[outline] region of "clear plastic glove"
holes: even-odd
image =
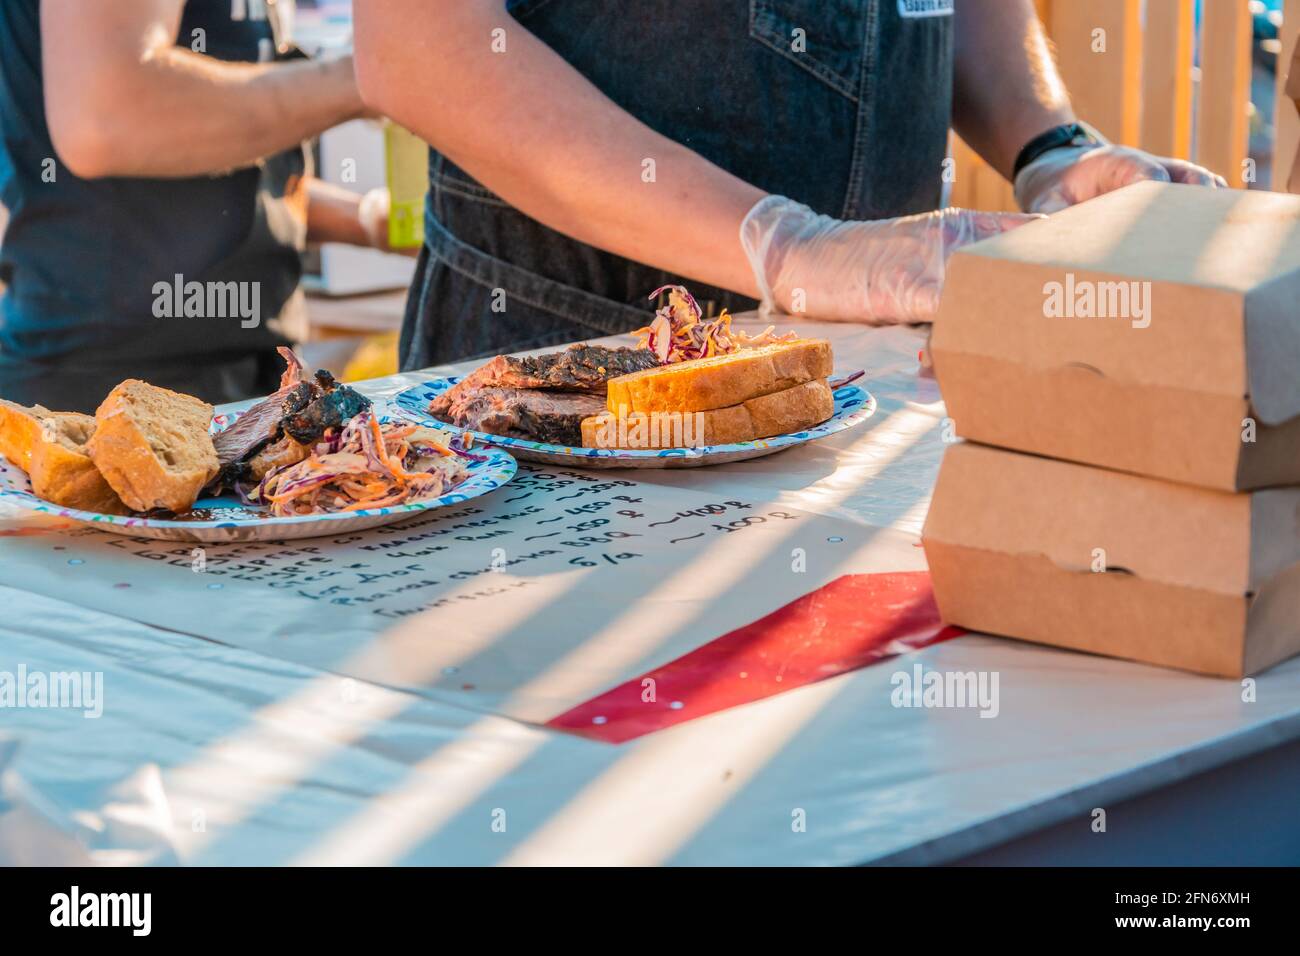
[[[1028,212],[1051,214],[1077,203],[1140,181],[1151,180],[1209,186],[1213,188],[1227,188],[1227,181],[1207,169],[1180,159],[1159,157],[1128,147],[1110,144],[1101,146],[1073,146],[1050,150],[1023,168],[1016,178],[1014,186],[1015,197],[1019,206]]]
[[[948,257],[959,247],[1006,231],[1039,217],[1015,213],[982,212],[952,208],[907,217],[869,221],[845,221],[812,212],[811,208],[780,195],[762,198],[749,212],[741,225],[741,241],[761,292],[763,312],[805,314],[812,318],[880,324],[931,321],[936,313]]]

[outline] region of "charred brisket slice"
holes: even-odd
[[[593,394],[499,387],[485,387],[451,402],[441,414],[435,412],[435,417],[452,425],[491,434],[570,446],[581,446],[581,423],[584,418],[599,414],[606,408],[602,397]]]
[[[282,393],[277,393],[247,410],[230,426],[214,435],[213,442],[220,462],[223,467],[246,460],[254,456],[261,448],[275,439],[280,431],[280,424],[284,414],[281,401],[277,397]]]
[[[316,389],[309,397],[301,391],[306,383],[295,389],[285,404],[285,413],[282,424],[283,432],[300,444],[309,445],[319,441],[327,429],[340,427],[356,415],[370,408],[372,402],[351,388],[338,383],[328,371],[319,369],[316,373]]]
[[[251,459],[264,447],[279,438],[282,433],[282,420],[289,411],[298,412],[308,404],[313,396],[313,382],[306,375],[300,362],[291,349],[281,347],[277,350],[286,363],[286,369],[282,376],[280,389],[249,408],[228,428],[215,435],[213,441],[223,473]],[[218,481],[225,477],[219,474]]]
[[[578,344],[561,351],[537,356],[497,356],[473,372],[431,404],[430,411],[438,416],[466,395],[482,388],[496,387],[590,393],[604,396],[610,378],[654,367],[659,364],[657,357],[647,349],[621,348]]]
[[[577,344],[562,351],[535,356],[498,356],[470,376],[479,378],[476,385],[568,391],[606,393],[608,379],[659,365],[657,357],[647,349],[617,348]]]
[[[220,467],[216,482],[228,486],[251,477],[249,464],[263,449],[287,436],[301,445],[311,445],[319,441],[328,428],[340,427],[357,414],[371,407],[371,401],[346,385],[339,384],[328,371],[318,370],[312,378],[307,378],[295,361],[291,362],[281,389],[252,407],[237,419],[233,425],[213,437]],[[291,383],[291,376],[299,380]]]

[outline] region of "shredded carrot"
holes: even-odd
[[[385,507],[396,504],[404,503],[407,499],[406,494],[398,492],[387,498],[374,499],[356,502],[340,509],[342,511],[354,511]]]
[[[377,448],[378,455],[382,463],[393,470],[393,466],[388,457],[385,440],[377,418],[370,416],[368,424],[375,441]]]

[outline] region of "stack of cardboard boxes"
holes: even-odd
[[[1142,182],[959,252],[952,258],[931,345],[935,370],[955,431],[965,440],[947,449],[923,536],[937,601],[946,620],[976,630],[1225,677],[1253,674],[1300,651],[1300,196]]]

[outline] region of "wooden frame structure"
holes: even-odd
[[[1247,0],[1204,0],[1198,39],[1193,0],[1035,0],[1039,15],[1056,48],[1060,69],[1079,115],[1116,142],[1140,147],[1157,154],[1191,159],[1224,176],[1233,187],[1246,186],[1250,111],[1252,21]],[[1286,0],[1279,60],[1274,188],[1281,190],[1293,179],[1300,190],[1300,156],[1300,118],[1295,101],[1286,95],[1288,67],[1294,59],[1300,27],[1300,0]],[[949,203],[970,208],[1015,210],[1012,186],[954,135],[955,178]],[[1199,69],[1193,64],[1199,38]],[[1291,77],[1291,87],[1300,86],[1300,78]]]

